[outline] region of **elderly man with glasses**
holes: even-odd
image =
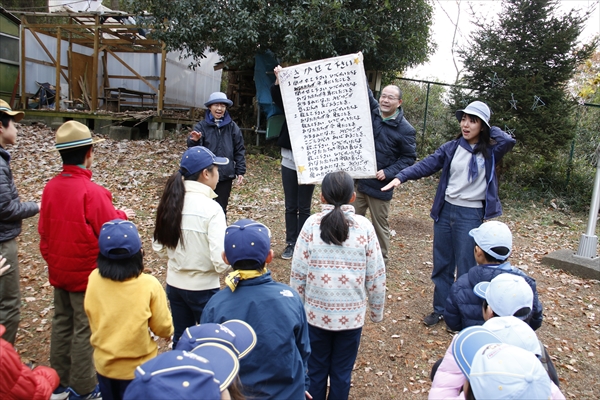
[[[390,237],[388,217],[390,204],[394,191],[381,192],[381,188],[386,185],[403,169],[413,164],[416,158],[416,132],[412,125],[404,118],[404,113],[401,107],[402,101],[402,91],[398,86],[390,85],[383,89],[378,102],[374,97],[370,89],[369,92],[377,166],[376,179],[363,179],[357,180],[356,189],[356,198],[354,205],[356,214],[365,215],[368,208],[378,238],[384,259],[387,265]]]

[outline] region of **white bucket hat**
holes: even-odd
[[[480,101],[474,101],[468,105],[465,109],[456,111],[455,115],[459,122],[461,121],[464,113],[471,115],[474,115],[480,118],[487,126],[491,128],[489,123],[491,112],[488,106],[484,103]]]

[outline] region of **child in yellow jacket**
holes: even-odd
[[[84,304],[91,328],[91,343],[94,349],[94,362],[103,399],[122,399],[124,392],[134,376],[135,368],[156,356],[158,349],[151,332],[160,337],[169,338],[173,333],[172,317],[167,305],[166,295],[161,284],[154,276],[143,273],[143,256],[141,241],[135,225],[128,221],[116,219],[103,224],[99,237],[99,245],[98,268],[90,274]]]

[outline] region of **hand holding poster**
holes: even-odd
[[[376,161],[370,108],[362,54],[358,53],[293,66],[282,69],[278,75],[299,183],[304,184],[320,183],[327,173],[339,170],[347,171],[353,178],[374,178],[376,173]]]

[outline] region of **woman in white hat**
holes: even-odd
[[[232,101],[228,99],[225,93],[215,92],[210,95],[209,99],[205,104],[207,110],[204,121],[199,121],[193,128],[187,141],[187,147],[202,146],[207,148],[217,156],[227,158],[232,162],[219,166],[219,180],[215,192],[218,196],[215,200],[219,203],[226,215],[230,192],[235,178],[237,184],[243,183],[243,176],[246,172],[245,149],[243,136],[239,127],[231,118],[227,108],[233,105]]]
[[[481,101],[473,101],[465,109],[456,111],[455,115],[459,122],[461,131],[455,139],[440,146],[434,153],[417,163],[401,171],[382,191],[389,190],[409,180],[416,180],[433,174],[442,169],[441,176],[430,215],[434,220],[433,265],[432,280],[435,286],[432,313],[422,320],[428,326],[434,325],[442,319],[446,301],[455,278],[459,277],[476,264],[473,251],[475,244],[467,232],[480,226],[483,221],[502,215],[502,209],[498,195],[498,182],[495,173],[495,166],[516,143],[515,139],[497,127],[491,127],[489,122],[491,113],[489,107]]]

